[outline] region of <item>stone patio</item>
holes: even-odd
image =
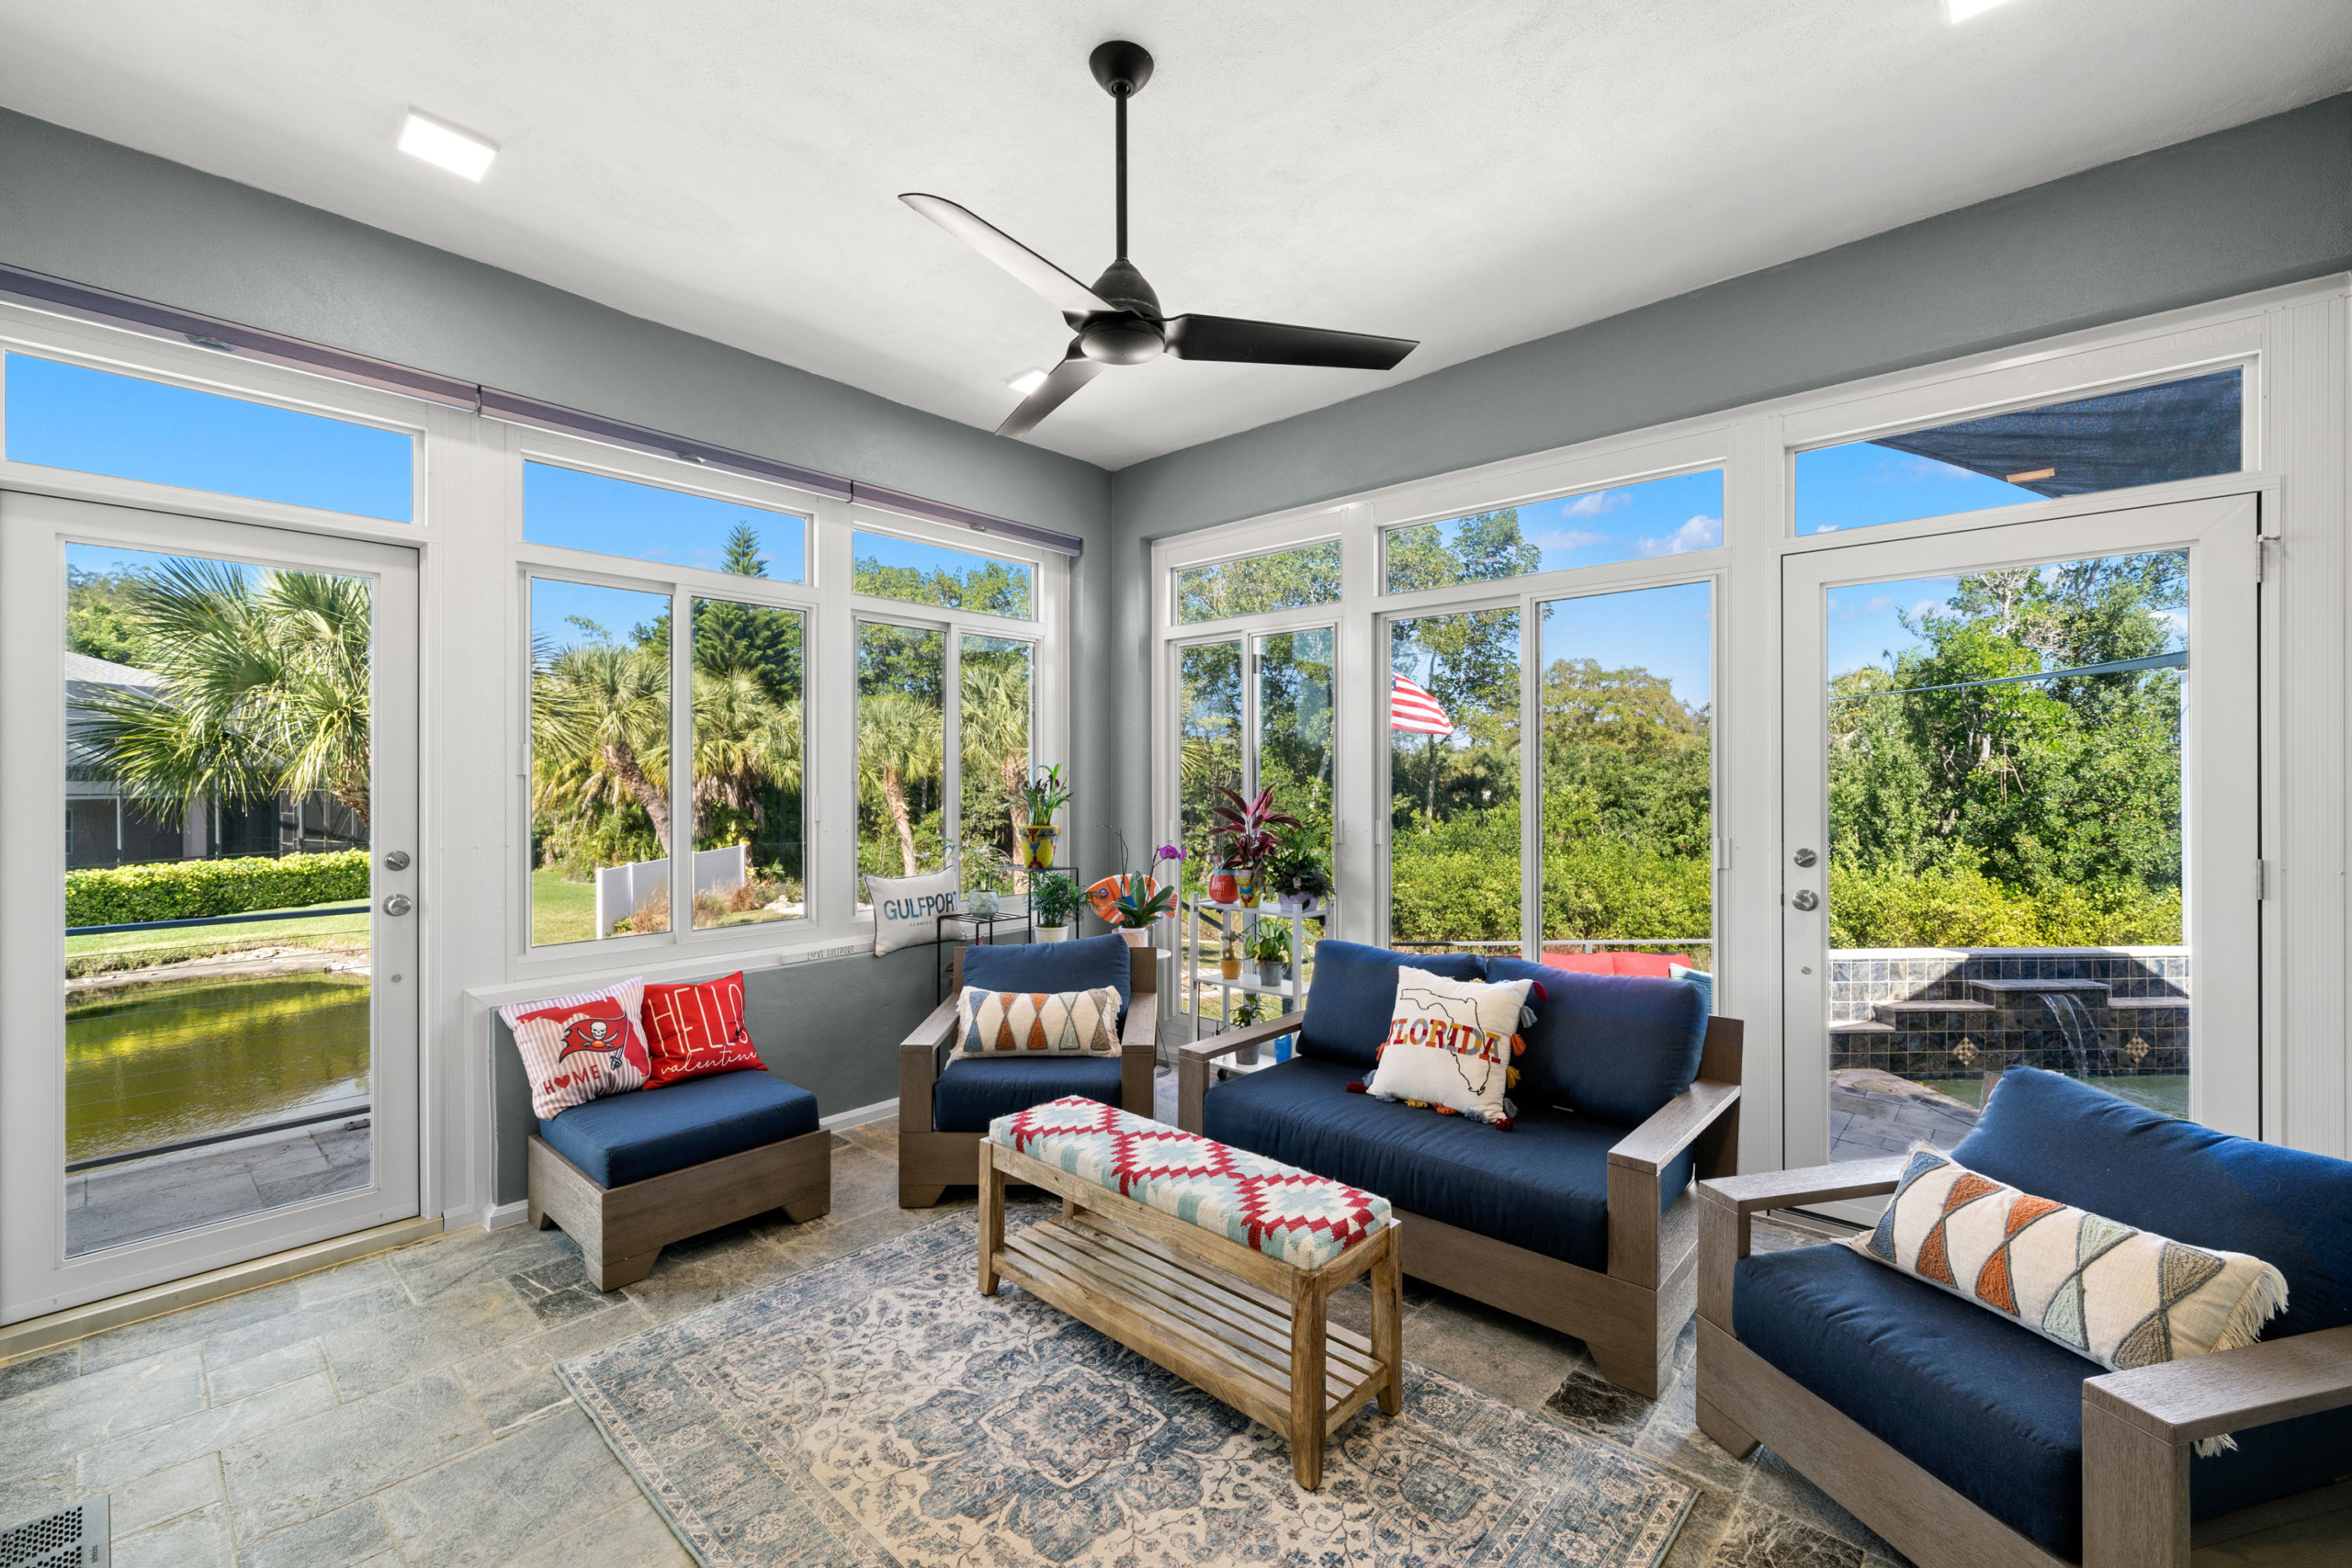
[[[103,1168],[69,1176],[66,1182],[67,1251],[70,1256],[363,1187],[370,1180],[370,1132],[365,1116],[351,1123],[338,1122]]]
[[[667,1249],[649,1279],[607,1296],[585,1285],[576,1247],[558,1231],[469,1229],[0,1364],[0,1525],[96,1492],[111,1496],[116,1568],[378,1568],[467,1563],[615,1568],[683,1568],[689,1561],[553,1374],[553,1362],[933,1221],[942,1212],[897,1209],[894,1125],[882,1122],[834,1134],[834,1212],[803,1226],[773,1213]],[[1738,1463],[1695,1430],[1692,1337],[1685,1333],[1668,1394],[1652,1404],[1601,1381],[1580,1343],[1408,1280],[1404,1342],[1414,1359],[1678,1470],[1701,1486],[1701,1498],[1665,1562],[1673,1568],[1879,1568],[1900,1562],[1882,1541],[1766,1450]],[[2199,1551],[2198,1565],[2341,1563],[2352,1549],[2352,1510]],[[1764,1221],[1756,1227],[1760,1249],[1809,1244],[1816,1235]],[[1363,1326],[1369,1298],[1360,1285],[1334,1300],[1335,1315]]]

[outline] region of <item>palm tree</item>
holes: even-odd
[[[260,572],[209,560],[175,559],[133,579],[127,590],[126,614],[138,623],[147,667],[163,679],[156,693],[106,690],[86,699],[96,716],[77,725],[74,738],[93,765],[163,814],[182,816],[204,800],[238,804],[322,791],[368,822],[371,776],[371,585],[364,578],[288,571]]]
[[[673,852],[668,778],[670,697],[667,650],[656,646],[622,647],[607,642],[589,642],[551,658],[536,649],[532,708],[533,748],[537,762],[534,807],[594,817],[632,798],[646,812],[663,856]]]
[[[859,765],[863,783],[869,784],[880,794],[897,831],[904,874],[911,877],[920,871],[909,792],[909,784],[939,776],[944,751],[944,726],[940,713],[907,693],[888,691],[863,696],[859,703]]]
[[[971,843],[981,797],[975,790],[991,790],[1005,810],[1011,831],[1001,849],[1014,859],[1013,891],[1025,891],[1028,874],[1018,865],[1019,829],[1028,824],[1024,786],[1028,777],[1031,736],[1030,682],[1024,653],[1021,662],[1009,662],[993,656],[977,655],[967,646],[962,669],[960,719],[966,800],[965,842]]]
[[[769,787],[794,793],[801,786],[802,737],[798,714],[774,702],[759,672],[740,668],[718,671],[697,671],[694,680],[694,838],[698,848],[707,839],[711,810],[722,807],[750,816],[756,826],[762,822],[761,792]]]

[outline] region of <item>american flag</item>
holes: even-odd
[[[1453,726],[1448,715],[1430,694],[1400,673],[1392,672],[1391,717],[1391,730],[1445,737],[1453,732]]]

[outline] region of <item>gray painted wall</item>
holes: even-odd
[[[894,1099],[898,1092],[898,1045],[935,1006],[937,949],[926,946],[900,950],[882,958],[861,956],[748,970],[745,974],[745,1024],[771,1074],[815,1094],[820,1116],[831,1116]],[[492,1013],[494,1203],[520,1202],[526,1197],[527,1140],[537,1125],[531,1111],[529,1083],[505,1022]]]
[[[2352,267],[2352,94],[1939,216],[1482,357],[1340,403],[1134,465],[1113,475],[1114,558],[1109,580],[1118,691],[1146,692],[1150,642],[1148,545],[1158,538],[1397,483]],[[1119,758],[1122,820],[1148,822],[1148,710],[1139,700],[1105,715]]]

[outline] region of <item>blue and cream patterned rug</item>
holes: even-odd
[[[1408,1362],[1404,1412],[1391,1419],[1370,1406],[1334,1435],[1317,1494],[1295,1486],[1286,1444],[1272,1433],[1008,1283],[993,1300],[975,1289],[975,1221],[968,1211],[624,1340],[558,1369],[640,1486],[706,1568],[1069,1565],[1072,1568],[1200,1568],[1231,1562],[1287,1568],[1511,1565],[1515,1568],[1654,1568],[1694,1500],[1693,1486],[1632,1455]],[[1053,1212],[1023,1207],[1015,1223]]]

